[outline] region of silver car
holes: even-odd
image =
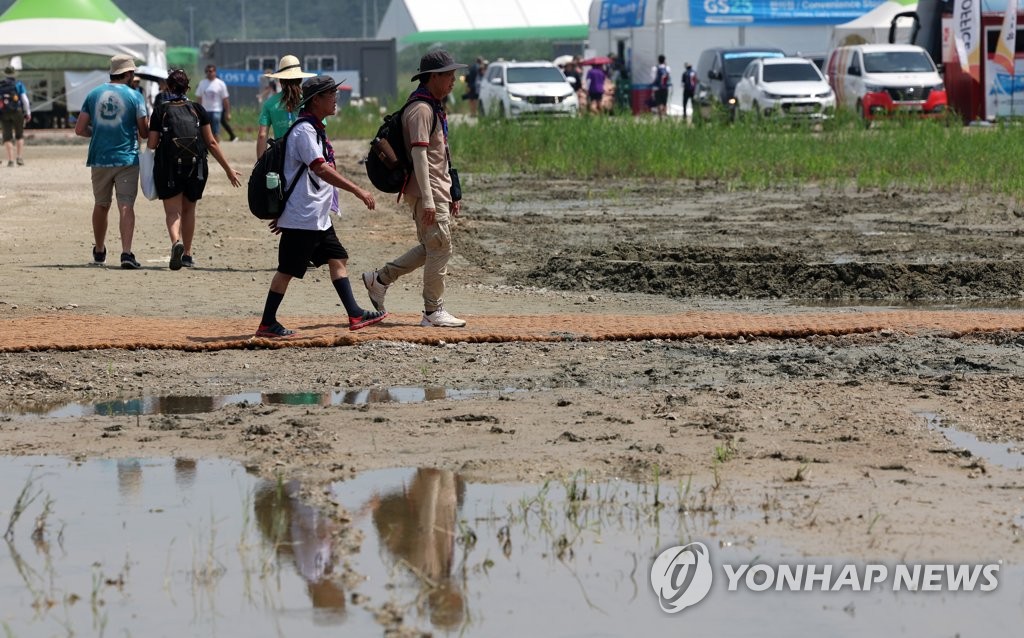
[[[836,104],[835,95],[825,78],[813,61],[798,57],[759,58],[749,64],[735,88],[736,107],[742,112],[751,112],[764,117],[786,116],[795,118],[820,120],[832,117]]]
[[[550,62],[543,61],[529,62],[499,61],[490,63],[479,89],[479,106],[481,115],[503,117],[550,114],[573,116],[578,114],[579,102],[574,89],[559,68]]]

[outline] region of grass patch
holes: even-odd
[[[718,120],[688,125],[675,119],[582,117],[573,119],[518,121],[484,119],[475,125],[453,124],[451,142],[453,155],[466,172],[531,175],[543,178],[565,177],[596,182],[604,178],[629,178],[663,180],[681,179],[733,188],[760,189],[817,184],[830,187],[899,188],[920,191],[994,192],[1024,197],[1024,175],[1011,169],[1024,139],[1024,126],[1004,126],[985,129],[950,126],[935,121],[901,120],[879,123],[867,131],[855,118],[843,117],[823,128],[750,120],[727,124]]]

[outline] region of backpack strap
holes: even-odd
[[[434,110],[430,100],[427,97],[419,95],[412,95],[407,101],[395,114],[396,121],[399,127],[404,126],[403,119],[405,110],[411,105],[416,102],[426,102],[431,108],[433,119],[431,129],[428,137],[434,134],[439,118]],[[404,192],[412,175],[413,171],[410,160],[409,170],[406,171],[405,179],[399,191],[395,203],[399,203]],[[406,158],[406,148],[401,149],[401,158]],[[403,133],[403,143],[404,141],[404,131]],[[446,147],[446,156],[447,154],[447,145]]]
[[[282,144],[281,151],[282,157],[286,157],[287,147],[287,142],[293,129],[302,123],[309,123],[313,128],[318,140],[323,148],[325,136],[317,127],[313,118],[307,117],[299,117],[290,125],[288,130],[282,140]],[[308,170],[308,166],[304,163],[300,163],[300,168],[296,173],[292,182],[286,188],[283,201],[287,201],[300,180],[301,175]],[[313,182],[318,191],[322,186],[314,179],[310,172],[309,177]],[[286,177],[281,176],[287,181]]]

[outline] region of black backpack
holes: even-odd
[[[367,175],[374,187],[385,193],[399,193],[403,188],[412,169],[412,162],[406,151],[402,123],[402,115],[408,106],[417,101],[430,102],[427,98],[414,96],[397,111],[384,117],[383,121],[370,145],[370,151],[365,161]],[[432,136],[437,124],[437,119],[435,116],[431,130]]]
[[[17,89],[17,81],[13,78],[5,77],[0,80],[0,112],[10,112],[23,110],[20,96]]]
[[[207,173],[207,148],[202,135],[199,116],[194,105],[186,100],[162,103],[163,115],[159,128],[160,140],[155,153],[155,176],[161,179],[166,177],[168,188],[174,188],[176,181],[191,178],[204,180]]]
[[[311,118],[300,118],[291,124],[285,135],[280,138],[269,138],[264,154],[256,160],[248,181],[248,203],[250,211],[255,217],[265,220],[276,219],[283,212],[285,205],[298,182],[308,167],[303,163],[289,186],[284,174],[284,164],[287,140],[295,126],[302,122],[312,122]],[[277,187],[268,188],[267,177],[268,173],[275,173],[278,177]]]

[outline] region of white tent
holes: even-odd
[[[917,0],[887,0],[874,9],[859,17],[849,22],[836,25],[833,31],[830,49],[848,44],[875,43],[887,43],[892,22],[898,14],[916,11],[917,5]],[[909,18],[904,18],[897,22],[896,36],[895,41],[901,43],[909,43],[913,34],[913,20]]]
[[[166,68],[166,43],[150,34],[129,18],[110,0],[18,0],[0,16],[0,58],[39,53],[82,53],[109,56],[117,54],[127,54],[146,64]]]
[[[395,38],[399,49],[418,43],[522,39],[527,38],[574,39],[582,40],[587,37],[587,24],[591,0],[441,0],[394,0],[390,4],[378,28],[377,37],[383,39]]]

